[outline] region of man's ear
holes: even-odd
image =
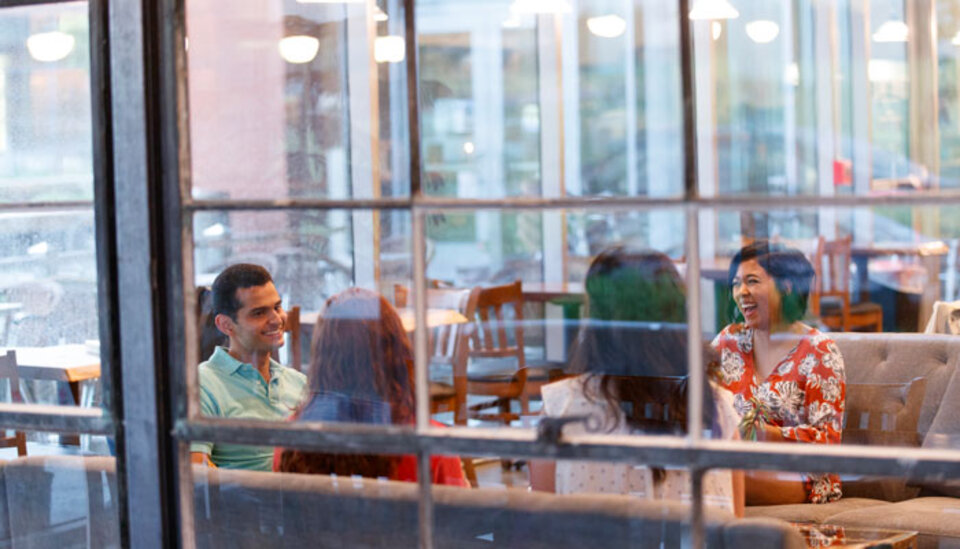
[[[223,314],[217,314],[214,320],[216,326],[220,332],[229,337],[232,337],[232,333],[234,329],[235,325],[234,320],[227,315]]]

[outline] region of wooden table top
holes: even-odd
[[[48,347],[19,347],[13,348],[16,352],[19,375],[23,378],[52,380],[70,382],[77,382],[100,377],[100,356],[90,353],[88,347],[82,344],[66,344]]]
[[[579,282],[524,282],[522,285],[522,291],[525,299],[529,301],[545,302],[560,299],[566,299],[583,301],[585,298],[585,293],[584,284]]]
[[[431,308],[427,310],[427,321],[428,327],[434,327],[446,325],[467,323],[468,319],[458,311],[450,309]],[[408,332],[412,332],[415,328],[415,314],[413,308],[400,308],[398,312],[404,328]],[[311,326],[315,325],[320,315],[320,312],[301,312],[300,317],[301,324]]]

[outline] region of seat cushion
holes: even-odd
[[[858,302],[850,304],[850,313],[854,315],[860,314],[875,313],[882,312],[882,308],[879,304],[871,302]],[[842,302],[831,300],[823,300],[821,303],[821,316],[839,316],[842,312]]]
[[[897,503],[892,503],[881,507],[863,508],[840,513],[829,518],[829,523],[842,526],[863,527],[879,527],[899,530],[916,531],[920,533],[918,540],[920,547],[960,547],[960,499],[943,497],[924,497]]]
[[[894,504],[885,501],[863,498],[852,498],[844,497],[837,501],[821,504],[808,503],[758,506],[746,506],[745,511],[745,517],[762,517],[775,518],[795,522],[832,523],[832,516],[849,511],[875,507],[887,507]]]

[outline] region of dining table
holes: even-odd
[[[67,383],[75,404],[85,408],[93,405],[97,382],[101,375],[101,367],[98,342],[89,342],[84,344],[64,344],[41,347],[12,347],[16,354],[18,373],[21,379],[47,380]],[[80,445],[80,437],[75,434],[60,434],[61,444],[72,445]]]
[[[68,383],[76,404],[90,406],[93,393],[84,382],[98,379],[101,374],[100,355],[92,351],[91,346],[84,344],[62,344],[43,347],[15,347],[19,376],[23,379],[50,380]]]
[[[427,308],[427,324],[429,328],[447,325],[467,323],[468,319],[458,311],[453,309],[433,308]],[[416,317],[414,309],[410,307],[396,309],[399,315],[405,331],[410,332],[414,332],[416,325]],[[311,329],[317,322],[322,313],[318,311],[300,312],[300,320],[301,326]]]

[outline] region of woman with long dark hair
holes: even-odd
[[[305,404],[292,419],[301,421],[327,421],[406,425],[414,423],[414,396],[411,375],[413,356],[412,348],[397,311],[380,294],[360,288],[351,288],[328,299],[325,309],[315,328],[311,347],[312,353],[308,379],[309,395]],[[376,454],[337,454],[277,448],[275,456],[274,470],[289,472],[344,475],[416,481],[416,458],[412,456],[392,456]],[[458,457],[435,456],[430,458],[433,483],[467,486]]]
[[[840,442],[845,396],[845,380],[843,359],[835,343],[826,335],[802,322],[814,274],[813,266],[800,251],[761,239],[743,248],[732,259],[728,276],[739,317],[716,337],[714,345],[721,355],[721,362],[710,371],[715,381],[733,393],[735,409],[742,418],[743,438],[764,441],[836,444]],[[757,471],[746,474],[746,502],[756,505],[805,502],[822,503],[841,498],[840,478],[833,474],[782,474]]]
[[[579,375],[542,387],[544,415],[548,417],[586,416],[586,424],[567,425],[565,434],[592,432],[624,434],[684,434],[687,426],[687,333],[684,284],[670,259],[660,252],[629,252],[620,247],[601,252],[590,264],[585,283],[588,312],[572,353],[571,369]],[[683,471],[592,462],[562,461],[555,464],[534,463],[532,472],[534,488],[562,493],[585,492],[644,494],[649,498],[680,498],[689,478]],[[706,390],[704,406],[704,425],[711,427],[711,436],[718,438],[736,436],[736,423],[723,420],[733,416],[730,393]],[[707,474],[705,487],[706,503],[740,512],[739,474],[724,471]]]

